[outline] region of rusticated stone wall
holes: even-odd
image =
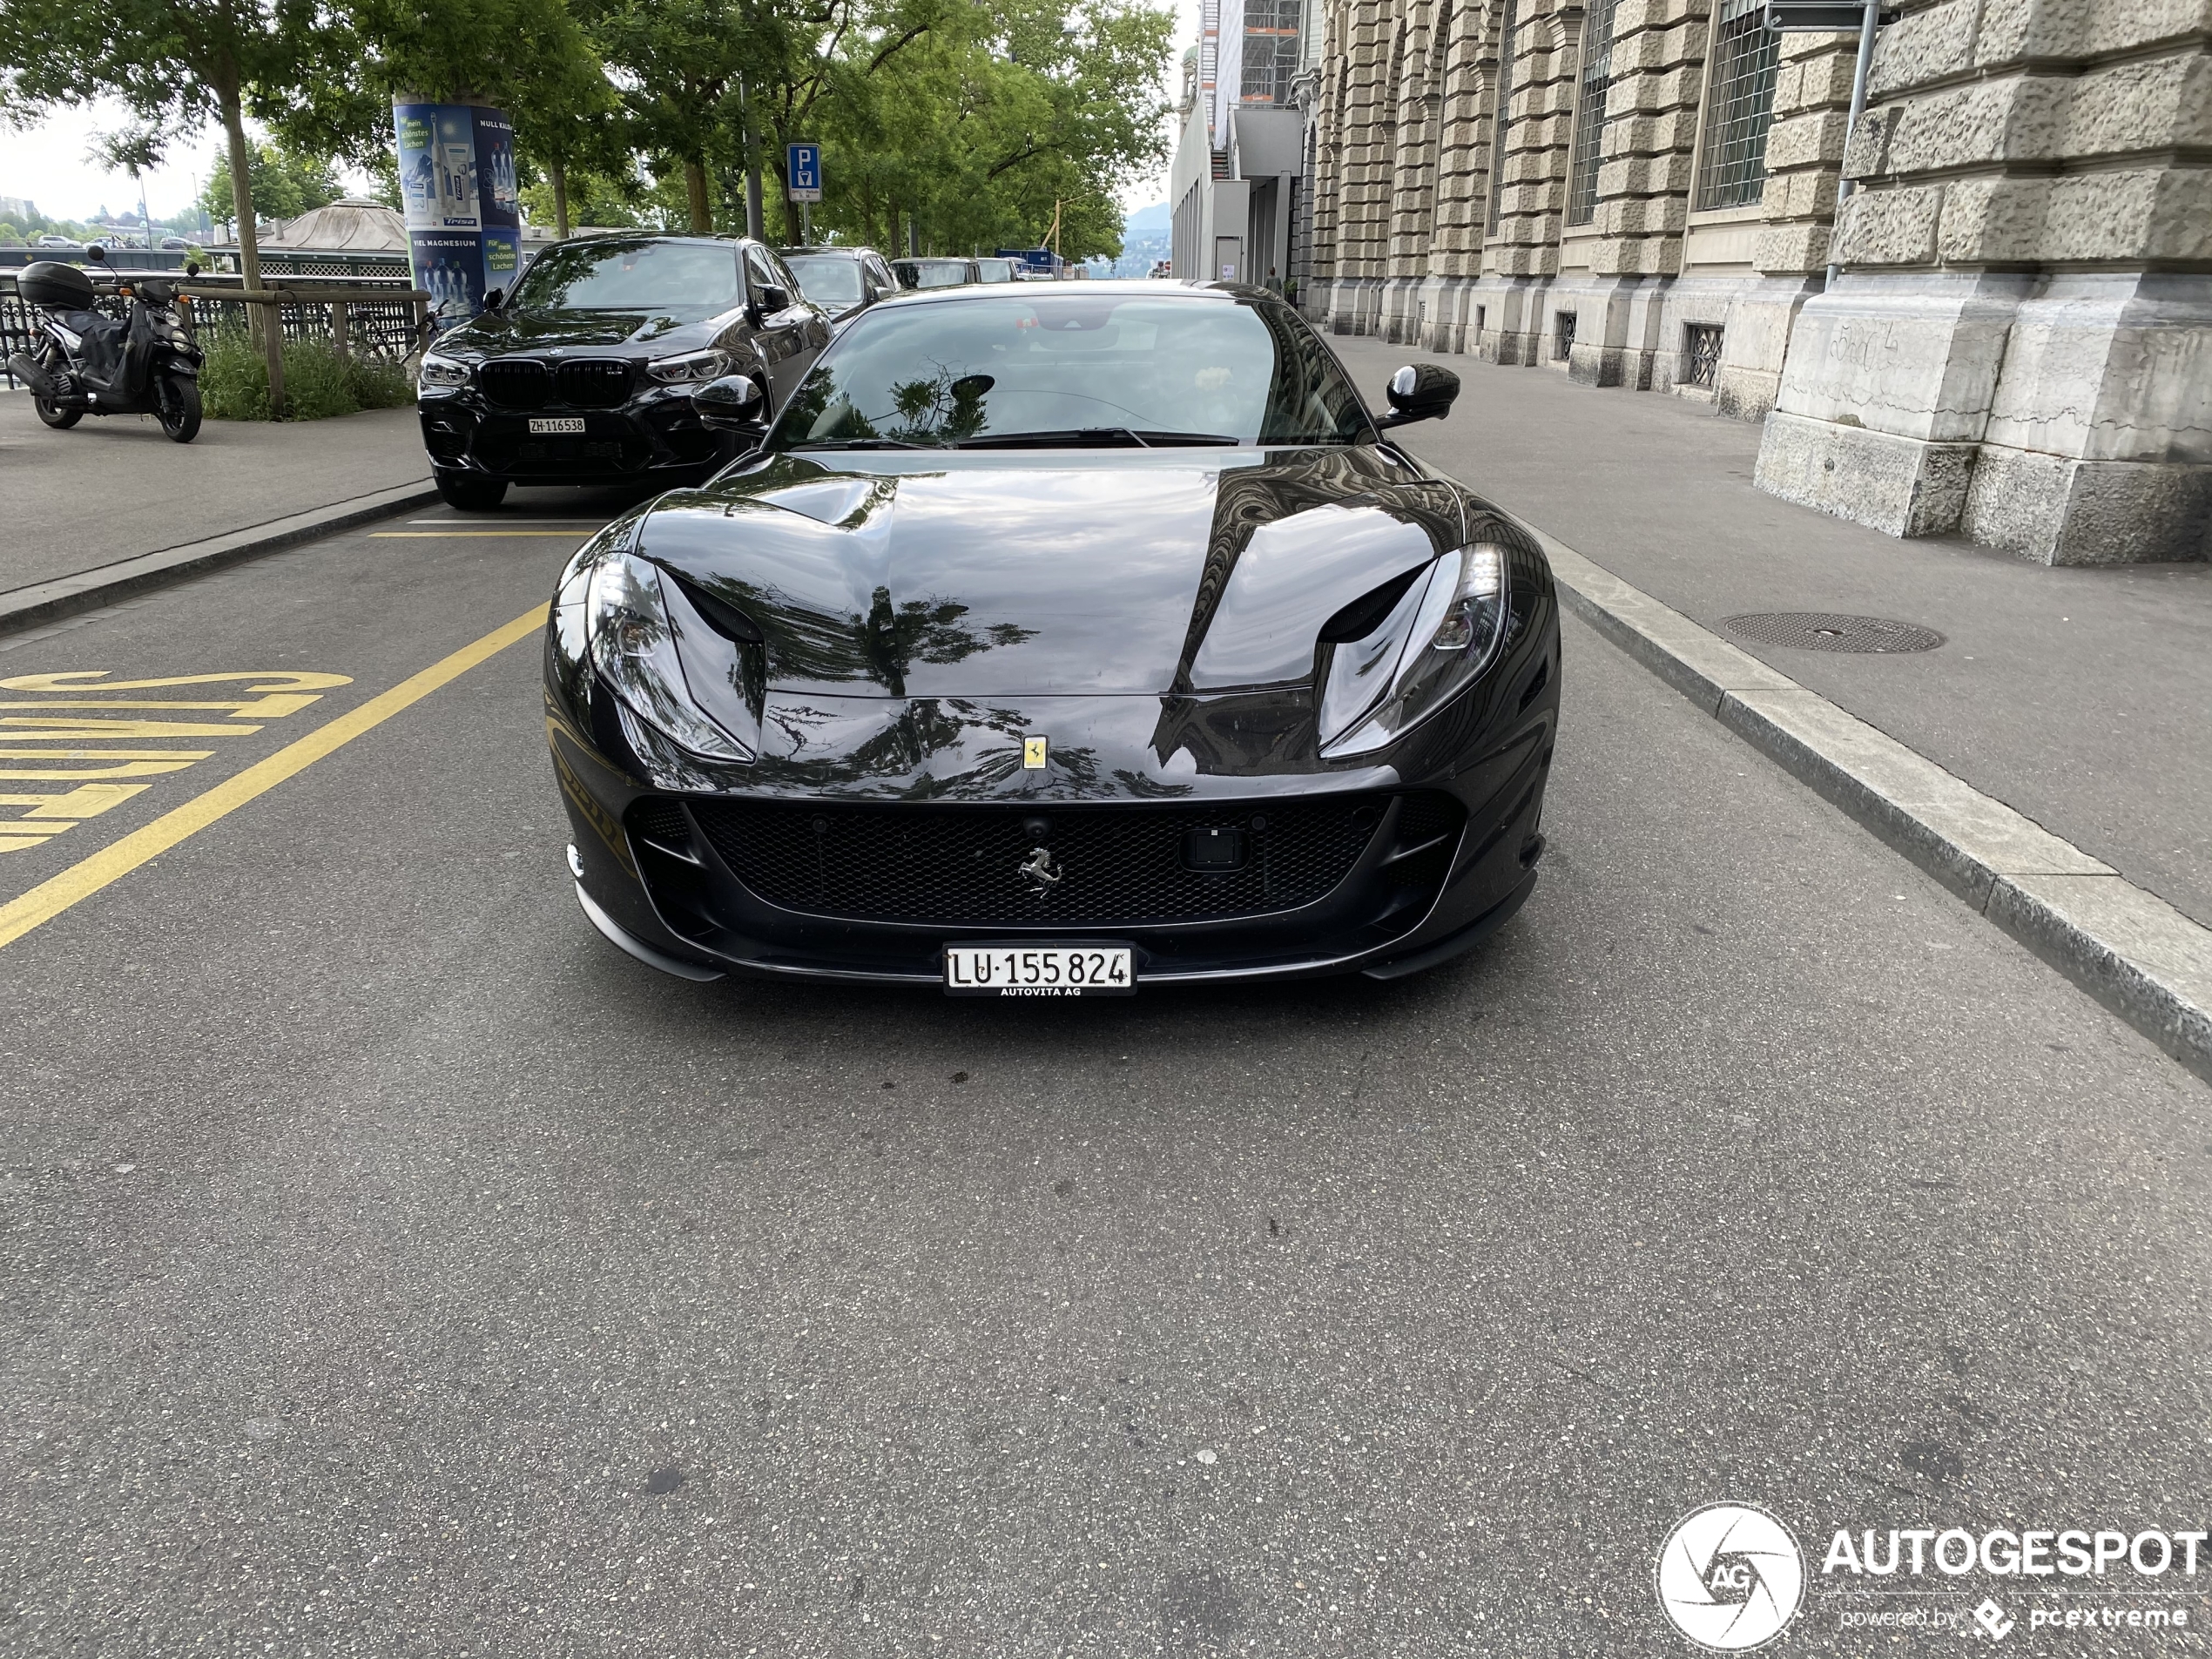
[[[2204,556],[2212,516],[2212,0],[1915,0],[1878,35],[1867,120],[1846,135],[1856,33],[1782,37],[1757,202],[1700,212],[1697,174],[1707,130],[1715,0],[1617,0],[1593,219],[1587,227],[1563,224],[1586,22],[1581,0],[1322,0],[1322,59],[1314,76],[1312,261],[1301,302],[1329,327],[1567,372],[1587,383],[1706,397],[1720,413],[1767,421],[1757,476],[1764,489],[1905,536],[1959,531],[2032,558],[2071,562]],[[1838,179],[1856,184],[1838,223]]]
[[[1799,314],[1759,462],[1761,485],[1802,502],[1907,536],[1955,530],[2043,562],[2091,563],[2203,556],[2212,546],[2212,6],[2168,0],[1937,0],[1884,31],[1872,67],[1870,110],[1844,161],[1858,190],[1845,205],[1831,252],[1845,275]]]

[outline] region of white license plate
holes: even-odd
[[[1070,943],[1045,945],[1014,944],[947,945],[944,948],[944,982],[947,994],[956,995],[1037,996],[1125,995],[1134,994],[1131,948],[1126,945]]]
[[[583,435],[585,431],[585,421],[581,417],[531,417],[529,421],[529,430],[531,435]]]

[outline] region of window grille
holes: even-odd
[[[1717,325],[1690,324],[1687,327],[1688,384],[1705,389],[1714,388],[1722,353],[1723,328]]]
[[[1595,219],[1607,99],[1610,84],[1610,60],[1617,0],[1598,0],[1590,8],[1585,35],[1568,180],[1566,220],[1568,225],[1587,225]]]
[[[1578,314],[1572,312],[1561,312],[1554,314],[1554,360],[1563,361],[1570,360],[1575,342]]]
[[[1723,0],[1716,18],[1715,51],[1696,205],[1701,210],[1749,206],[1762,200],[1764,175],[1764,152],[1772,114],[1781,35],[1764,27],[1762,0]]]
[[[1516,0],[1504,0],[1496,74],[1495,128],[1490,164],[1489,198],[1487,231],[1494,235],[1499,228],[1502,207],[1502,193],[1510,117],[1509,109],[1512,90],[1512,71],[1516,14]]]

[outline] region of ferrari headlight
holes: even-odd
[[[711,348],[652,361],[647,364],[647,373],[654,380],[668,383],[705,381],[718,378],[731,371],[732,361],[729,353]]]
[[[1334,645],[1319,712],[1323,756],[1332,759],[1364,753],[1385,746],[1442,705],[1489,665],[1504,635],[1507,607],[1506,550],[1494,543],[1479,543],[1438,560],[1409,586],[1381,623],[1364,637]]]
[[[421,361],[419,376],[419,387],[425,389],[434,388],[450,388],[466,385],[469,378],[469,367],[460,361],[426,352]]]
[[[610,550],[602,555],[590,573],[585,623],[592,660],[629,714],[657,729],[693,756],[725,762],[751,762],[755,752],[725,727],[748,721],[735,668],[735,647],[711,631],[658,567],[625,551]]]

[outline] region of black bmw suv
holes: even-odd
[[[418,385],[418,410],[436,485],[446,502],[462,511],[496,508],[510,482],[668,488],[700,482],[735,455],[736,437],[701,423],[690,395],[706,382],[732,374],[753,379],[774,408],[795,388],[830,337],[830,325],[770,247],[746,239],[641,234],[563,241],[538,254],[510,293],[489,295],[485,313],[439,337],[424,354]]]

